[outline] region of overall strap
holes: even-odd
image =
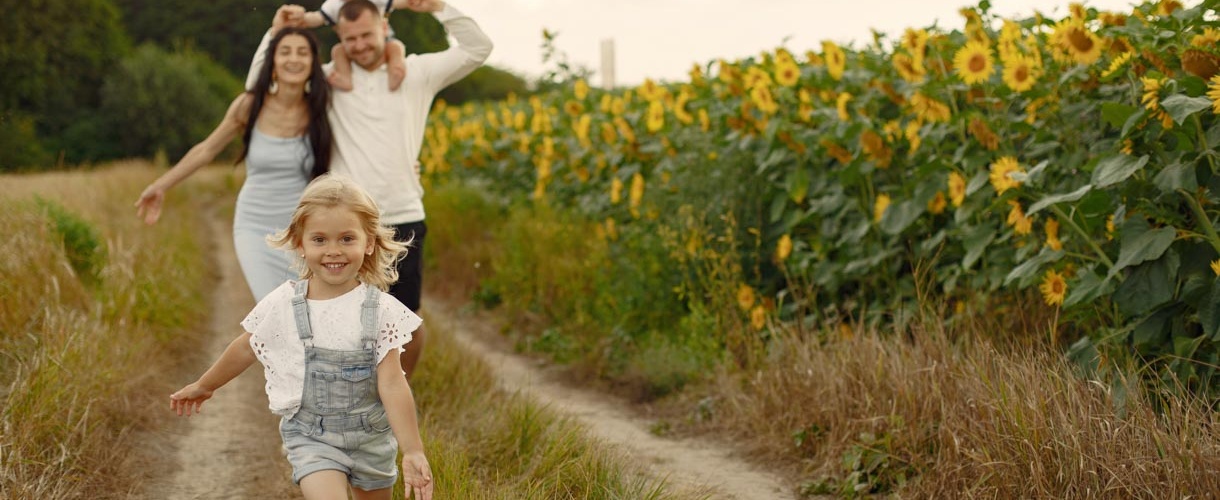
[[[377,323],[379,315],[379,300],[381,292],[377,287],[366,284],[366,292],[361,311],[361,338],[364,345],[365,349],[374,349],[378,332]]]
[[[313,336],[310,326],[308,308],[306,298],[308,287],[308,280],[301,280],[294,283],[294,294],[292,300],[293,315],[297,328],[299,338],[304,342],[307,347],[313,348]]]

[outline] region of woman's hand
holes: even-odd
[[[414,491],[416,500],[432,500],[434,484],[430,467],[424,453],[421,451],[417,452],[404,453],[402,459],[402,472],[405,485]]]
[[[197,382],[190,384],[171,395],[171,410],[176,412],[178,416],[189,416],[200,413],[203,402],[211,398],[214,392],[205,388]]]
[[[134,206],[137,208],[137,216],[143,218],[145,223],[150,225],[156,223],[159,219],[164,201],[165,194],[165,190],[155,183],[148,186],[142,193]]]

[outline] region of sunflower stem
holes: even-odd
[[[1059,206],[1053,204],[1049,207],[1061,221],[1082,237],[1082,238],[1098,256],[1101,262],[1105,264],[1108,269],[1113,268],[1114,264],[1093,238],[1078,225],[1073,218],[1069,217]]]
[[[1201,151],[1203,151],[1204,155],[1207,159],[1212,172],[1216,172],[1215,157],[1210,153],[1210,149],[1204,129],[1197,114],[1192,115],[1192,120],[1195,125],[1196,130],[1201,147]]]
[[[1218,235],[1214,226],[1202,206],[1192,193],[1179,187],[1176,191],[1185,198],[1196,218],[1196,224],[1202,228],[1207,240],[1216,251],[1220,253],[1220,235]]]

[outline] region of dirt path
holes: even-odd
[[[708,493],[714,499],[757,499],[778,500],[795,498],[779,477],[751,466],[735,457],[736,453],[731,448],[704,440],[661,438],[649,432],[650,422],[635,416],[626,410],[631,404],[619,398],[599,392],[585,391],[570,387],[537,367],[536,363],[522,356],[505,352],[488,340],[498,337],[491,322],[471,314],[459,312],[454,305],[425,297],[423,309],[428,320],[444,326],[444,331],[452,333],[460,343],[478,355],[490,365],[501,388],[511,393],[519,392],[568,415],[583,423],[595,438],[623,447],[634,463],[645,464],[659,477],[664,477],[680,490]]]
[[[300,496],[290,479],[291,471],[282,455],[280,438],[277,431],[278,419],[267,409],[261,365],[256,364],[221,390],[203,406],[203,412],[170,425],[164,438],[171,441],[171,453],[165,458],[176,462],[175,472],[163,481],[151,484],[145,498],[178,499],[257,498],[288,498]],[[212,316],[207,340],[192,367],[187,367],[181,376],[184,382],[202,373],[240,331],[239,323],[253,306],[253,300],[242,276],[232,242],[231,222],[215,208],[206,216],[212,236],[208,245],[218,250],[211,254],[220,277],[212,296]],[[170,416],[167,397],[165,412]]]

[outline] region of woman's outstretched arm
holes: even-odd
[[[249,94],[243,93],[232,102],[221,122],[203,141],[195,145],[180,159],[176,165],[148,186],[134,205],[137,209],[137,216],[142,217],[147,224],[153,224],[159,219],[163,205],[166,192],[210,162],[235,138],[242,134],[246,124],[250,103]]]

